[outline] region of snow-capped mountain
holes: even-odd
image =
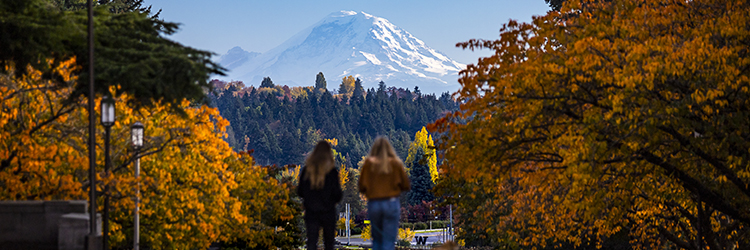
[[[231,70],[240,66],[261,54],[257,52],[249,52],[244,50],[238,46],[236,46],[228,51],[227,53],[223,55],[218,59],[218,63],[224,67]]]
[[[456,92],[459,88],[457,73],[466,66],[453,60],[443,54],[427,46],[424,42],[385,19],[362,12],[340,11],[331,14],[312,26],[298,33],[288,40],[275,48],[257,56],[236,47],[220,58],[219,63],[230,70],[224,80],[242,80],[247,85],[258,86],[264,77],[269,76],[275,84],[285,84],[291,86],[314,86],[316,75],[323,71],[330,91],[336,89],[344,76],[352,75],[361,79],[365,88],[376,87],[381,80],[387,85],[413,89],[417,85],[423,93],[441,93],[447,91]]]

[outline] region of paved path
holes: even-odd
[[[417,236],[427,237],[426,245],[430,245],[434,243],[440,243],[444,242],[444,236],[443,232],[427,232],[428,230],[417,230],[414,238],[411,242],[411,246],[415,246],[417,242],[416,243]],[[360,238],[360,235],[354,235],[350,238],[349,245],[371,245],[373,241],[369,240],[364,240]],[[347,237],[337,237],[336,240],[346,245],[347,241]]]

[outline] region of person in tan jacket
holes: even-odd
[[[360,176],[358,184],[359,191],[365,196],[368,202],[368,216],[371,222],[371,232],[373,240],[373,250],[391,249],[395,249],[395,243],[398,231],[400,216],[400,210],[399,195],[403,192],[410,190],[410,181],[406,173],[402,160],[398,157],[390,143],[386,137],[378,136],[373,144],[369,154],[366,158],[360,172]]]

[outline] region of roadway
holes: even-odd
[[[444,243],[447,233],[440,229],[437,230],[419,230],[415,231],[415,236],[411,242],[411,245],[414,246],[417,244],[417,237],[427,237],[425,245],[430,245],[436,243]],[[364,240],[358,235],[352,235],[349,241],[349,245],[356,245],[358,246],[369,245],[373,244],[371,240]],[[347,237],[337,237],[336,240],[342,244],[347,246]]]

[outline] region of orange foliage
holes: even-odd
[[[128,104],[132,98],[124,93],[116,96],[116,121],[111,130],[111,155],[113,164],[110,173],[104,173],[103,129],[97,123],[97,190],[102,191],[105,184],[110,186],[111,207],[110,218],[111,245],[125,247],[132,243],[135,187],[140,186],[141,238],[142,245],[154,249],[205,249],[213,242],[249,241],[263,248],[271,248],[289,232],[279,232],[271,223],[290,221],[297,210],[289,205],[289,187],[270,176],[265,169],[254,165],[251,157],[235,153],[223,140],[228,122],[220,116],[217,109],[205,106],[195,107],[185,100],[181,105],[186,114],[177,114],[170,106],[157,104],[149,108],[133,109]],[[41,72],[30,69],[29,74],[17,79],[13,74],[0,75],[0,193],[1,200],[58,199],[87,199],[88,171],[87,121],[88,115],[84,102],[68,99],[76,79],[69,74],[75,66],[75,60],[71,59],[61,64],[56,70],[63,78],[63,82],[41,79]],[[130,146],[130,125],[138,120],[145,125],[144,147],[141,152],[141,177],[137,181],[133,176],[135,155]],[[104,198],[100,196],[98,202],[100,212]],[[118,88],[111,88],[109,92],[116,93]]]
[[[469,49],[486,48],[496,51],[493,56],[481,59],[462,72],[462,88],[457,94],[462,109],[432,126],[438,130],[449,132],[450,138],[443,144],[446,160],[441,169],[444,178],[437,187],[439,193],[458,206],[462,236],[467,243],[514,244],[536,247],[565,244],[598,246],[618,235],[629,234],[635,247],[649,249],[673,247],[694,249],[701,245],[714,249],[730,249],[750,244],[750,121],[750,59],[747,48],[750,43],[750,4],[746,1],[712,0],[681,1],[663,0],[649,1],[627,0],[600,1],[588,0],[569,0],[561,11],[534,18],[532,24],[511,22],[501,29],[500,39],[495,41],[473,40],[459,45]]]
[[[80,108],[79,104],[63,104],[62,102],[70,93],[75,80],[70,74],[75,68],[75,60],[71,59],[59,64],[55,71],[63,76],[63,82],[56,82],[42,79],[41,72],[30,69],[28,74],[18,78],[14,77],[12,68],[8,68],[9,75],[0,75],[0,134],[0,199],[5,200],[85,199],[85,191],[82,187],[81,179],[88,164],[87,153],[79,147],[86,144],[86,133],[75,126],[75,121],[71,120],[70,113],[74,110]]]

